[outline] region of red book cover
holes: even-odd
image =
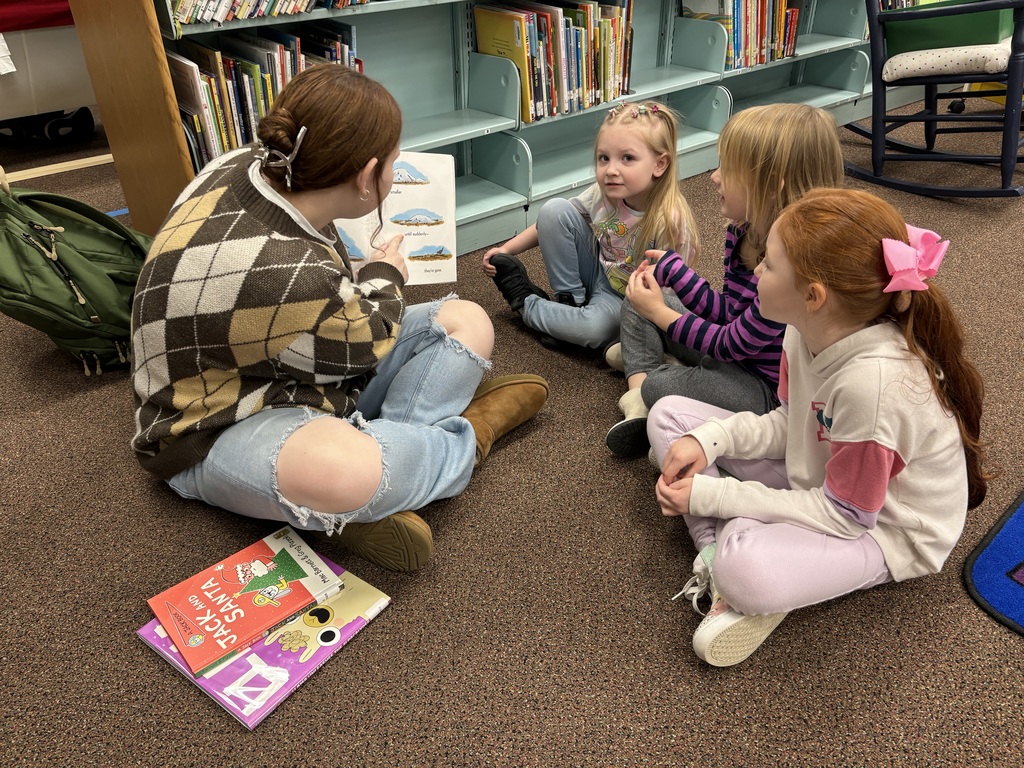
[[[343,582],[324,561],[304,543],[292,528],[286,526],[149,599],[149,605],[194,675],[198,676],[211,666],[248,647],[313,604],[321,602],[339,591]]]

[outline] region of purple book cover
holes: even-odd
[[[251,731],[307,678],[342,647],[390,602],[390,597],[326,558],[321,558],[344,580],[341,591],[321,604],[311,607],[296,619],[270,633],[267,637],[198,677],[194,677],[159,621],[155,618],[137,631],[139,637]]]

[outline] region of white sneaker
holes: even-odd
[[[607,365],[611,368],[620,372],[624,372],[624,365],[622,355],[622,350],[620,341],[611,344],[605,349],[604,356]]]
[[[694,560],[693,567],[693,574],[680,592],[673,596],[672,601],[684,596],[690,601],[695,612],[703,616],[705,612],[699,606],[699,600],[707,595],[712,603],[719,598],[715,591],[711,571],[711,567],[717,543],[713,542],[703,548]]]
[[[732,609],[724,599],[718,598],[695,632],[693,638],[693,647],[697,656],[712,666],[721,667],[731,666],[742,662],[758,648],[786,616],[786,612],[766,615],[743,615]]]

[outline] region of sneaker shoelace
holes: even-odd
[[[681,597],[685,597],[689,599],[695,612],[702,616],[707,614],[699,606],[699,600],[710,593],[711,589],[711,579],[709,571],[708,572],[694,573],[684,586],[672,599],[673,601]]]

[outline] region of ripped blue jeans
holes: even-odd
[[[293,431],[317,418],[337,417],[302,407],[268,409],[245,419],[223,431],[204,460],[168,480],[170,487],[185,498],[197,499],[245,516],[284,522],[300,529],[338,531],[349,522],[371,522],[400,511],[420,509],[435,500],[458,495],[470,481],[477,445],[472,427],[462,415],[490,363],[447,335],[446,330],[434,320],[442,301],[408,306],[394,350],[379,364],[375,375],[358,398],[358,411],[346,419],[359,430],[373,437],[380,446],[384,472],[379,488],[366,506],[342,514],[326,514],[287,501],[278,491],[276,464],[281,447]]]

